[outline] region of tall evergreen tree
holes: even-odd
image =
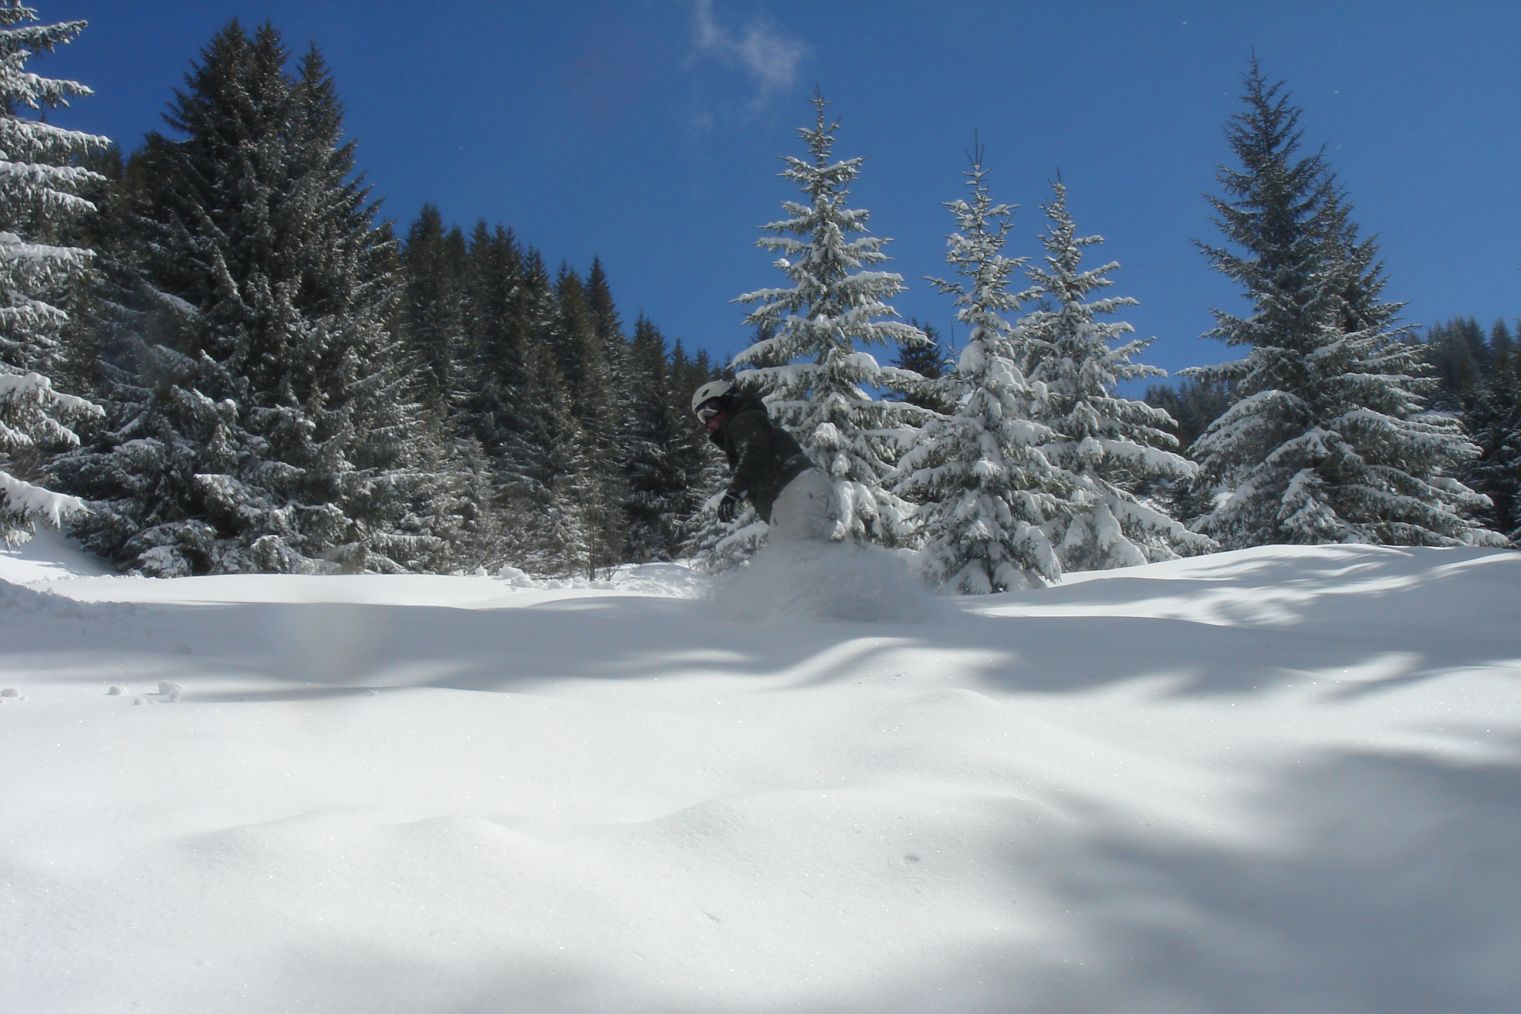
[[[530,451],[511,490],[512,504],[512,529],[508,536],[511,560],[529,572],[551,577],[585,575],[595,567],[591,553],[594,539],[588,527],[598,520],[594,473],[587,458],[585,436],[574,413],[568,386],[560,371],[551,345],[539,342],[527,354],[525,391],[534,401],[525,415],[528,425],[524,444]]]
[[[604,395],[616,419],[622,417],[633,394],[626,382],[630,344],[623,332],[622,322],[614,300],[609,280],[600,258],[594,257],[585,282],[585,296],[593,330],[600,345],[602,357],[609,375],[615,381]]]
[[[809,150],[809,158],[787,157],[782,175],[798,186],[806,200],[783,202],[787,218],[767,224],[758,246],[781,254],[775,263],[791,284],[743,294],[738,301],[757,304],[746,320],[762,331],[762,338],[734,358],[740,384],[758,389],[777,421],[791,431],[814,460],[833,479],[843,507],[843,535],[892,545],[910,540],[914,530],[913,508],[889,488],[890,477],[915,425],[923,421],[924,411],[906,403],[881,400],[874,392],[905,388],[920,377],[880,364],[864,347],[885,346],[891,349],[928,342],[920,330],[899,320],[887,300],[903,289],[901,275],[868,269],[887,260],[886,239],[867,234],[869,211],[847,207],[850,185],[859,175],[863,159],[833,160],[838,124],[827,120],[823,95],[815,95],[815,126],[798,130]]]
[[[1371,240],[1360,241],[1322,154],[1300,157],[1299,113],[1254,60],[1246,79],[1245,110],[1234,117],[1227,136],[1243,167],[1219,171],[1226,197],[1210,198],[1219,228],[1234,249],[1201,244],[1215,268],[1241,284],[1253,310],[1247,317],[1216,311],[1217,326],[1207,335],[1249,349],[1243,360],[1191,371],[1195,376],[1228,382],[1235,402],[1193,445],[1207,483],[1221,493],[1217,505],[1199,521],[1199,527],[1229,548],[1276,543],[1360,542],[1443,545],[1487,540],[1469,516],[1483,501],[1451,476],[1474,451],[1450,418],[1423,413],[1413,349],[1394,323],[1398,307],[1382,301],[1383,282]]]
[[[1030,358],[1026,337],[1008,319],[1021,307],[1021,294],[1010,290],[1011,277],[1025,262],[1003,254],[1014,207],[993,202],[979,151],[966,174],[972,197],[948,202],[957,229],[949,236],[947,258],[960,278],[934,281],[938,289],[955,299],[957,320],[966,325],[968,338],[953,372],[934,385],[938,399],[955,406],[953,413],[929,421],[916,445],[902,458],[899,492],[925,505],[924,566],[929,577],[954,590],[980,595],[1058,580],[1062,565],[1047,532],[1066,509],[1073,490],[1070,479],[1048,459],[1044,450],[1058,435],[1037,419],[1051,415],[1044,391],[1031,384],[1024,370]]]
[[[1473,488],[1489,497],[1492,503],[1491,516],[1495,530],[1508,535],[1512,542],[1521,543],[1521,354],[1502,320],[1492,328],[1487,358],[1490,364],[1487,377],[1463,414],[1464,421],[1480,452],[1467,473]]]
[[[1482,391],[1489,364],[1489,353],[1481,326],[1474,318],[1461,318],[1432,326],[1428,330],[1422,350],[1424,360],[1436,386],[1430,399],[1433,408],[1456,412],[1470,407]]]
[[[495,471],[505,472],[504,461],[513,435],[523,427],[516,408],[525,373],[523,358],[528,328],[518,319],[519,291],[525,282],[522,252],[513,234],[499,226],[491,230],[484,221],[477,223],[469,243],[465,331],[474,380],[469,401],[470,427]]]
[[[419,367],[420,397],[424,406],[453,428],[466,391],[474,378],[459,375],[463,365],[468,375],[466,328],[466,285],[467,257],[465,240],[459,229],[445,226],[438,208],[427,202],[408,231],[402,257],[404,276],[403,322],[407,343]]]
[[[1146,390],[1144,399],[1148,404],[1165,412],[1174,420],[1171,432],[1178,442],[1177,446],[1187,448],[1205,431],[1212,422],[1223,414],[1230,402],[1227,386],[1221,381],[1203,380],[1190,376],[1179,378],[1176,384],[1152,384]]]
[[[938,399],[934,383],[955,369],[955,358],[933,326],[911,319],[909,323],[922,332],[927,340],[926,344],[912,344],[901,347],[893,364],[897,368],[931,383],[926,384],[915,381],[907,385],[901,393],[902,401],[939,414],[949,414],[955,407]]]
[[[1517,357],[1521,352],[1521,334],[1513,335],[1505,320],[1496,320],[1490,331],[1490,345],[1489,350],[1492,369],[1496,372],[1503,372],[1508,369],[1514,369],[1517,364]]]
[[[637,562],[672,559],[680,548],[679,521],[695,507],[693,483],[699,479],[681,450],[691,427],[688,414],[677,409],[662,335],[652,322],[641,316],[636,323],[629,356],[631,400],[625,437],[629,450],[627,481],[627,530],[625,558]]]
[[[465,392],[464,429],[456,454],[470,463],[461,477],[469,482],[466,512],[478,518],[470,525],[477,533],[465,541],[476,559],[498,564],[508,558],[508,543],[502,530],[512,503],[510,490],[520,477],[524,451],[521,443],[528,423],[524,420],[526,371],[525,352],[534,331],[525,313],[527,277],[523,251],[511,231],[478,221],[470,240],[465,280],[464,321],[470,384]]]
[[[556,285],[557,321],[553,336],[576,418],[585,443],[582,452],[588,478],[582,494],[583,531],[589,541],[585,547],[588,576],[604,571],[621,562],[626,522],[623,508],[625,455],[620,441],[627,399],[622,388],[623,378],[615,373],[609,357],[609,345],[621,345],[621,336],[604,330],[617,322],[608,295],[599,310],[578,273],[563,265]]]
[[[1189,448],[1210,425],[1223,414],[1230,402],[1228,386],[1220,380],[1201,380],[1195,377],[1179,377],[1176,383],[1149,385],[1144,395],[1146,403],[1167,413],[1174,421],[1169,433],[1176,438],[1178,447]],[[1141,487],[1150,497],[1166,504],[1170,515],[1179,519],[1196,519],[1212,509],[1213,499],[1209,490],[1199,483],[1196,471],[1190,480],[1162,481],[1145,484]]]
[[[554,364],[553,336],[557,314],[554,286],[540,251],[528,246],[523,252],[520,275],[510,292],[506,322],[509,346],[516,348],[522,374],[505,388],[499,427],[500,445],[490,449],[497,466],[498,499],[510,515],[506,521],[510,532],[524,532],[528,528],[521,514],[535,499],[541,480],[541,456],[544,450],[542,414],[549,411],[541,385],[549,374],[542,363],[535,367],[530,361],[543,350]],[[508,559],[521,564],[527,548],[525,539],[508,535]],[[563,387],[563,378],[556,365],[555,375]]]
[[[127,567],[152,573],[343,568],[389,570],[431,564],[441,545],[422,523],[429,486],[412,461],[415,424],[386,325],[395,299],[384,232],[375,228],[367,189],[354,173],[353,146],[342,142],[341,111],[325,63],[312,49],[291,76],[279,34],[267,25],[250,38],[235,21],[213,39],[171,107],[168,121],[182,139],[153,135],[140,159],[143,336],[136,363],[147,398],[114,421],[107,446],[77,462],[78,480],[100,491],[107,519],[90,534],[97,547]]]
[[[1098,570],[1164,560],[1211,549],[1210,539],[1191,532],[1156,505],[1136,496],[1142,483],[1192,478],[1197,467],[1171,450],[1177,442],[1168,430],[1176,424],[1164,411],[1115,393],[1119,382],[1166,375],[1162,370],[1134,362],[1151,340],[1119,341],[1134,329],[1127,323],[1097,319],[1138,302],[1130,297],[1088,297],[1112,285],[1113,262],[1085,270],[1081,263],[1084,250],[1103,242],[1099,236],[1079,236],[1067,205],[1065,184],[1053,182],[1054,198],[1045,208],[1050,226],[1041,238],[1046,249],[1045,266],[1029,270],[1042,304],[1021,321],[1030,358],[1029,380],[1045,388],[1045,419],[1057,436],[1043,450],[1052,464],[1066,472],[1075,488],[1071,508],[1052,519],[1049,530],[1065,571]]]
[[[29,115],[67,104],[69,97],[90,95],[89,89],[77,82],[44,78],[26,69],[27,59],[73,41],[86,26],[82,21],[36,26],[36,13],[16,0],[0,2],[0,540],[9,545],[29,539],[38,520],[58,527],[64,516],[81,510],[80,500],[42,485],[42,470],[48,454],[79,444],[73,427],[80,418],[99,415],[101,408],[85,398],[57,390],[51,377],[64,365],[64,332],[69,320],[66,307],[87,266],[90,252],[69,241],[73,223],[96,209],[80,192],[102,178],[78,163],[81,158],[110,144],[107,138],[60,129]]]

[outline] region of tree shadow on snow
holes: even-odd
[[[1305,678],[1339,679],[1332,696],[1353,697],[1469,668],[1495,668],[1520,678],[1521,640],[1512,615],[1521,592],[1521,554],[1499,551],[1416,551],[1363,547],[1334,547],[1304,559],[1226,554],[1201,577],[1185,578],[1108,576],[1098,580],[967,603],[965,619],[943,639],[986,658],[976,666],[983,679],[1004,690],[1056,693],[1081,691],[1134,679],[1158,679],[1166,694],[1252,694]],[[1089,609],[1110,604],[1119,616],[1061,615],[1063,607]]]
[[[992,969],[1009,1009],[1030,1011],[1275,1012],[1337,1011],[1341,1014],[1442,1011],[1448,1014],[1486,1014],[1521,1009],[1521,866],[1521,738],[1497,743],[1485,738],[1482,761],[1413,751],[1337,750],[1309,756],[1296,766],[1258,775],[1254,792],[1238,802],[1237,824],[1225,835],[1154,828],[1141,808],[1127,813],[1095,806],[1071,827],[1072,840],[1059,849],[995,845],[1061,916],[1050,932],[1071,945],[1022,954],[994,949],[964,956],[961,965],[899,987],[932,995]]]
[[[677,599],[638,594],[585,594],[527,605],[480,608],[341,603],[91,604],[38,593],[4,617],[0,669],[79,671],[70,647],[109,659],[131,676],[187,680],[184,700],[211,699],[199,676],[282,680],[270,693],[296,693],[291,684],[348,690],[407,686],[520,692],[567,679],[639,680],[702,673],[780,678],[792,687],[890,675],[887,666],[951,664],[1004,692],[1070,693],[1137,680],[1155,680],[1163,694],[1253,694],[1296,679],[1351,674],[1330,693],[1351,696],[1472,667],[1508,667],[1521,653],[1512,613],[1521,584],[1521,553],[1337,548],[1301,558],[1231,554],[1190,563],[1187,577],[1170,578],[1165,568],[986,598],[933,599],[887,555],[754,571],[717,584],[711,599]],[[104,682],[116,678],[109,666],[84,678]],[[250,697],[230,689],[220,699]]]

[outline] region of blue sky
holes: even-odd
[[[867,158],[850,203],[868,210],[908,288],[893,303],[900,312],[958,338],[949,303],[922,279],[949,272],[942,258],[952,219],[942,203],[960,196],[974,134],[983,141],[995,199],[1020,204],[1008,253],[1037,256],[1050,180],[1060,171],[1079,231],[1106,237],[1093,256],[1120,262],[1112,292],[1142,301],[1122,315],[1155,344],[1144,360],[1171,370],[1232,357],[1220,343],[1202,339],[1213,306],[1239,308],[1235,288],[1209,269],[1194,240],[1217,241],[1204,195],[1217,192],[1216,167],[1232,160],[1222,128],[1240,106],[1241,80],[1253,52],[1302,109],[1306,145],[1323,146],[1349,192],[1364,233],[1378,234],[1392,299],[1407,302],[1405,320],[1418,325],[1469,314],[1488,324],[1521,314],[1521,4],[1499,0],[1044,2],[1001,0],[568,0],[523,2],[362,0],[33,0],[43,21],[89,20],[81,39],[32,69],[81,81],[96,91],[56,121],[108,135],[130,151],[153,129],[208,39],[235,15],[250,27],[269,19],[297,54],[314,41],[331,64],[361,167],[402,231],[427,200],[465,229],[478,219],[510,226],[551,261],[583,268],[600,255],[627,325],[643,311],[667,334],[727,360],[749,340],[736,295],[783,280],[754,240],[796,192],[778,176],[781,155],[805,153],[795,130],[812,122],[811,94],[820,87],[840,124],[836,155]]]

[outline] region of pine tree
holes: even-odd
[[[1045,421],[1057,435],[1043,450],[1053,465],[1066,472],[1075,487],[1072,507],[1053,518],[1048,529],[1065,571],[1108,569],[1170,559],[1211,549],[1212,541],[1188,530],[1156,505],[1145,502],[1135,493],[1143,483],[1191,478],[1197,467],[1171,450],[1177,443],[1168,430],[1176,424],[1165,412],[1115,393],[1119,382],[1166,375],[1162,370],[1133,361],[1152,341],[1138,340],[1115,344],[1134,329],[1127,323],[1098,320],[1138,301],[1127,297],[1088,297],[1114,284],[1108,275],[1119,266],[1112,262],[1086,271],[1080,266],[1084,250],[1102,242],[1101,236],[1079,236],[1067,205],[1065,184],[1055,181],[1053,202],[1045,206],[1050,226],[1041,239],[1046,249],[1045,266],[1028,272],[1043,303],[1021,321],[1030,356],[1029,380],[1045,387]]]
[[[1253,311],[1245,318],[1216,310],[1217,326],[1207,335],[1250,350],[1242,360],[1189,372],[1229,383],[1235,402],[1193,445],[1208,485],[1221,493],[1217,504],[1197,525],[1229,548],[1278,543],[1366,542],[1407,545],[1448,545],[1490,540],[1468,517],[1483,501],[1451,476],[1474,451],[1451,418],[1423,412],[1414,349],[1394,322],[1399,307],[1382,301],[1383,280],[1372,241],[1358,241],[1345,201],[1320,153],[1300,158],[1299,114],[1254,61],[1246,80],[1245,111],[1235,117],[1227,134],[1243,168],[1218,174],[1227,197],[1211,199],[1219,228],[1237,250],[1201,244],[1215,268],[1242,285]]]
[[[1144,396],[1146,403],[1165,412],[1174,420],[1171,431],[1177,442],[1177,446],[1187,448],[1217,419],[1223,414],[1231,401],[1226,383],[1183,376],[1174,384],[1157,384],[1148,386]]]
[[[155,288],[149,279],[156,248],[142,237],[160,233],[152,212],[162,155],[152,139],[148,149],[131,157],[104,195],[98,241],[99,254],[91,281],[91,312],[81,322],[80,355],[96,364],[95,393],[107,410],[107,421],[84,447],[53,461],[63,486],[88,501],[90,512],[74,520],[70,532],[86,549],[138,572],[170,576],[209,570],[216,539],[215,527],[191,513],[200,496],[195,479],[203,462],[210,460],[210,441],[223,422],[216,404],[194,390],[204,364],[176,349],[191,347],[189,324],[196,314],[185,301]]]
[[[1521,350],[1517,349],[1507,326],[1501,320],[1492,329],[1487,359],[1490,364],[1487,377],[1462,417],[1480,452],[1467,473],[1469,484],[1491,499],[1493,527],[1516,543],[1521,543]]]
[[[425,408],[446,422],[445,429],[452,429],[470,378],[457,375],[466,356],[466,244],[458,228],[446,228],[438,208],[430,203],[424,205],[408,232],[402,256],[405,284],[403,321],[407,343],[420,368],[420,399]]]
[[[508,346],[513,349],[521,370],[515,381],[509,377],[503,388],[503,400],[496,427],[501,439],[500,446],[488,447],[497,465],[498,500],[515,515],[528,500],[525,492],[538,481],[538,461],[543,449],[540,414],[548,410],[533,378],[545,376],[545,370],[530,368],[530,359],[542,348],[550,351],[550,362],[554,361],[552,338],[557,312],[554,286],[540,252],[530,246],[523,251],[520,275],[510,291],[506,321]],[[520,559],[525,550],[522,542],[509,539],[509,559]]]
[[[920,330],[927,340],[927,344],[914,344],[901,347],[893,365],[898,369],[917,376],[930,383],[915,382],[907,384],[900,397],[909,404],[943,415],[953,411],[955,407],[937,398],[935,382],[954,369],[956,360],[933,326],[910,319],[910,325]]]
[[[672,559],[680,548],[679,521],[695,507],[692,483],[697,477],[681,452],[687,430],[692,430],[687,413],[678,413],[672,390],[664,339],[654,324],[642,316],[636,323],[629,355],[631,401],[625,438],[629,451],[626,512],[628,519],[625,558],[635,562]]]
[[[406,396],[408,378],[388,324],[398,291],[389,236],[376,228],[369,188],[355,174],[354,144],[343,140],[341,106],[326,62],[312,46],[299,62],[290,97],[290,123],[297,127],[291,147],[293,184],[279,210],[286,242],[300,251],[294,310],[309,322],[311,342],[299,350],[308,387],[291,391],[291,413],[310,434],[311,453],[293,459],[307,470],[294,492],[308,516],[322,516],[323,525],[304,524],[302,553],[335,563],[347,570],[437,569],[457,531],[419,524],[418,513],[428,511],[434,480],[417,467],[416,409]]]
[[[904,288],[900,275],[868,269],[889,259],[883,249],[888,240],[866,234],[869,212],[847,207],[848,188],[861,171],[862,158],[833,161],[837,124],[826,119],[824,97],[815,95],[816,123],[798,132],[808,146],[810,158],[787,157],[783,176],[799,186],[807,202],[784,201],[787,218],[766,225],[758,246],[781,254],[776,263],[792,284],[743,294],[738,301],[757,304],[746,320],[764,336],[734,358],[740,384],[759,390],[775,419],[791,431],[814,460],[834,480],[843,508],[843,535],[893,545],[908,541],[914,533],[913,510],[888,485],[896,462],[925,413],[913,405],[877,399],[872,392],[904,388],[922,378],[881,364],[862,346],[902,347],[928,342],[920,330],[897,320],[886,300]]]
[[[1515,368],[1517,355],[1521,355],[1521,348],[1518,348],[1518,340],[1521,336],[1513,336],[1505,320],[1496,320],[1490,331],[1489,355],[1492,371],[1499,372]]]
[[[526,278],[523,252],[511,231],[480,221],[471,234],[465,278],[464,327],[469,382],[460,425],[468,436],[459,438],[457,451],[466,466],[462,478],[470,489],[464,513],[476,519],[467,523],[462,548],[482,566],[498,565],[508,558],[503,515],[511,504],[510,489],[517,478],[522,454],[519,442],[527,425],[524,419],[525,349],[532,330],[523,313]]]
[[[590,523],[597,520],[593,473],[585,452],[586,440],[574,412],[567,384],[560,371],[551,345],[539,342],[528,354],[525,391],[534,403],[525,414],[527,421],[526,446],[532,450],[511,490],[513,530],[509,534],[510,558],[525,571],[549,577],[585,576],[592,568]]]
[[[103,179],[101,175],[78,164],[78,160],[109,145],[107,138],[65,130],[22,114],[67,105],[70,97],[90,95],[89,89],[77,82],[44,78],[26,70],[27,59],[73,41],[86,26],[82,21],[35,26],[36,13],[14,0],[0,2],[0,541],[10,545],[28,540],[39,520],[57,527],[64,517],[82,510],[80,500],[42,485],[42,471],[48,454],[80,443],[73,427],[79,419],[101,415],[101,408],[87,399],[57,390],[51,377],[64,365],[64,332],[70,321],[66,308],[88,264],[90,252],[69,242],[73,224],[96,209],[80,192]]]
[[[1168,432],[1178,441],[1174,446],[1189,449],[1208,427],[1225,412],[1230,402],[1228,387],[1223,381],[1202,380],[1195,377],[1180,377],[1175,384],[1154,384],[1147,387],[1143,399],[1147,404],[1167,413],[1174,421]],[[1212,508],[1213,500],[1208,489],[1197,482],[1197,470],[1191,480],[1160,481],[1142,485],[1141,490],[1151,497],[1167,505],[1167,511],[1173,518],[1192,519],[1200,517]]]
[[[387,233],[375,227],[367,189],[354,176],[353,146],[342,142],[341,112],[326,65],[313,49],[290,76],[279,34],[266,25],[251,39],[235,21],[210,43],[167,116],[182,140],[153,136],[138,161],[142,189],[138,261],[141,334],[134,363],[147,397],[114,420],[107,446],[77,464],[83,482],[111,488],[107,521],[90,534],[98,546],[127,568],[158,574],[328,568],[388,570],[431,565],[440,551],[440,540],[423,526],[431,483],[414,466],[416,422],[387,327],[395,300]]]
[[[526,284],[521,249],[511,232],[500,227],[489,229],[484,221],[477,223],[469,244],[465,330],[475,382],[470,393],[470,429],[481,444],[493,473],[506,474],[505,460],[514,434],[523,428],[517,410],[524,372],[523,354],[529,328],[518,318],[520,289]]]
[[[585,282],[585,296],[593,331],[599,343],[608,374],[613,379],[612,388],[603,394],[615,418],[623,418],[634,393],[626,382],[631,346],[625,335],[606,271],[599,258],[594,257]]]
[[[936,384],[938,396],[956,409],[926,425],[919,441],[902,459],[899,492],[925,505],[924,568],[930,578],[956,591],[980,595],[1059,580],[1062,566],[1046,532],[1067,507],[1072,491],[1070,480],[1048,459],[1043,449],[1055,440],[1056,433],[1036,419],[1050,414],[1043,391],[1030,383],[1024,369],[1030,358],[1025,337],[1007,318],[1021,307],[1021,294],[1010,290],[1011,277],[1025,262],[1003,254],[1012,221],[1013,206],[993,203],[979,151],[966,175],[973,198],[947,202],[957,227],[950,237],[947,258],[960,277],[955,281],[934,280],[937,289],[955,298],[956,319],[966,325],[968,338],[953,372]]]
[[[587,471],[581,502],[584,533],[588,541],[584,548],[588,578],[621,563],[626,524],[623,508],[625,458],[620,440],[626,398],[608,355],[608,346],[622,337],[598,331],[616,323],[616,314],[611,309],[610,296],[599,314],[585,284],[574,270],[563,265],[556,283],[557,314],[553,340],[566,381],[573,412],[585,442],[581,454]]]
[[[1431,407],[1439,410],[1457,412],[1470,408],[1481,394],[1490,363],[1490,353],[1485,343],[1483,330],[1475,318],[1462,318],[1435,325],[1428,329],[1422,351],[1423,359],[1436,386],[1430,397]]]

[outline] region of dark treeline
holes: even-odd
[[[1459,475],[1463,482],[1492,500],[1492,507],[1484,516],[1492,528],[1509,534],[1513,540],[1521,539],[1521,338],[1503,321],[1497,321],[1486,335],[1475,320],[1468,318],[1432,326],[1425,336],[1422,350],[1431,370],[1432,408],[1457,414],[1479,452]]]

